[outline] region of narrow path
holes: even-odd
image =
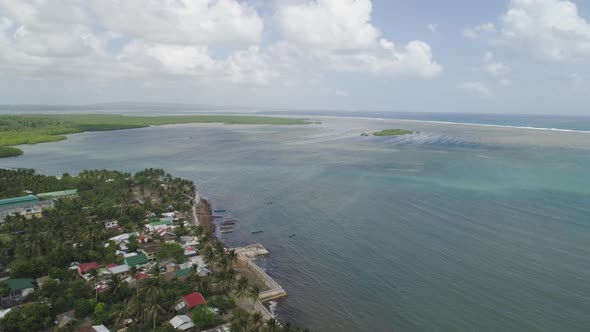
[[[200,225],[197,213],[197,206],[200,200],[200,196],[198,192],[199,191],[196,191],[194,201],[194,203],[192,207],[193,219],[196,226],[198,226]]]

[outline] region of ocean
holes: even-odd
[[[203,124],[163,126],[129,130],[69,135],[66,141],[23,146],[24,156],[0,160],[0,166],[34,168],[45,174],[75,173],[83,169],[105,168],[132,172],[149,167],[163,168],[175,175],[195,180],[200,193],[211,200],[213,206],[240,220],[233,233],[220,236],[229,247],[260,241],[272,254],[260,263],[290,294],[277,305],[278,318],[318,331],[584,331],[590,326],[590,134],[589,121],[520,120],[507,123],[476,121],[469,117],[453,122],[441,115],[424,122],[333,117],[321,119],[321,124],[282,127]],[[406,128],[420,133],[398,137],[360,137],[364,133],[388,128]],[[438,123],[456,122],[568,129],[576,131],[539,130],[490,126]],[[249,233],[263,228],[264,234]]]

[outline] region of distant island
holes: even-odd
[[[85,170],[76,175],[64,174],[60,177],[39,175],[28,169],[0,169],[0,304],[0,330],[17,332],[40,331],[156,331],[160,332],[213,330],[218,331],[303,331],[285,323],[279,323],[262,303],[288,294],[252,261],[255,256],[269,254],[260,244],[239,248],[228,249],[217,239],[209,202],[200,197],[193,182],[172,176],[161,169],[148,169],[133,174],[107,170]]]
[[[381,131],[372,133],[375,136],[397,136],[411,134],[416,133],[413,131],[402,129],[386,129]]]
[[[140,116],[106,115],[89,114],[53,115],[32,114],[30,115],[0,115],[0,158],[11,157],[22,155],[23,151],[12,146],[16,145],[58,141],[67,139],[64,135],[92,131],[103,131],[141,128],[156,125],[200,123],[244,124],[295,125],[311,124],[312,122],[300,119],[275,117],[253,116],[207,115],[173,116]]]

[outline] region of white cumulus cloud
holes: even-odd
[[[296,85],[295,80],[306,83],[329,71],[342,71],[373,75],[409,76],[428,79],[442,72],[442,66],[435,61],[429,43],[417,40],[398,45],[386,39],[371,21],[372,4],[370,0],[307,0],[278,4],[272,14],[261,16],[251,2],[239,0],[78,0],[0,0],[0,71],[37,78],[53,75],[69,75],[87,79],[113,80],[120,79],[140,79],[144,82],[179,80],[217,85],[230,84],[259,86],[275,84]],[[278,33],[264,33],[265,20],[276,20],[269,27],[276,28]]]
[[[368,0],[318,0],[304,3],[294,3],[280,7],[276,14],[276,18],[279,23],[282,33],[291,41],[317,48],[336,50],[366,49],[375,45],[380,34],[377,28],[370,23],[372,7],[372,3]]]
[[[382,36],[380,31],[371,23],[372,4],[370,0],[313,0],[300,3],[286,3],[278,9],[275,17],[285,38],[288,42],[303,48],[315,58],[329,67],[335,70],[354,72],[364,72],[377,75],[398,75],[428,78],[438,75],[442,70],[442,66],[433,59],[432,51],[430,45],[423,41],[415,40],[399,47]]]
[[[263,21],[256,11],[245,3],[234,0],[177,0],[173,1],[143,0],[101,0],[90,2],[93,10],[105,28],[130,36],[161,43],[187,44],[236,43],[256,43],[260,41],[263,29]]]
[[[485,23],[474,28],[464,29],[464,36],[471,39],[487,39],[491,45],[504,47],[510,49],[514,52],[527,54],[541,60],[558,62],[583,61],[590,58],[590,23],[584,18],[580,14],[575,3],[567,0],[511,0],[505,13],[501,15],[497,23],[497,27],[492,23]]]
[[[527,50],[540,59],[559,61],[581,59],[590,57],[590,24],[579,15],[576,4],[570,1],[554,0],[512,0],[508,9],[501,19],[501,42],[509,47]]]

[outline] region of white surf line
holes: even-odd
[[[584,133],[590,133],[590,131],[555,128],[534,127],[526,126],[514,126],[506,125],[486,124],[463,122],[436,121],[432,120],[420,120],[404,119],[382,118],[358,117],[332,116],[327,116],[307,115],[304,117],[315,118],[324,118],[347,119],[376,120],[385,121],[417,122],[422,123],[444,124],[455,125],[467,125],[489,127],[509,128],[520,129],[538,130],[549,131],[567,132]]]

